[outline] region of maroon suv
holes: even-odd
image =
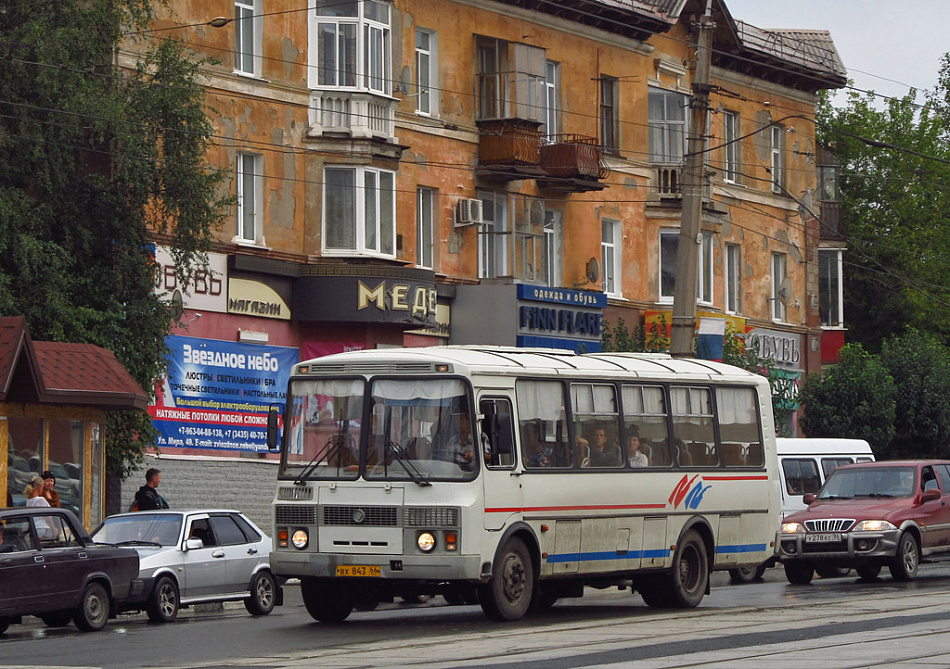
[[[908,581],[916,578],[919,562],[934,558],[950,556],[950,461],[936,460],[915,461],[881,461],[855,464],[836,468],[817,496],[806,495],[807,510],[787,516],[781,527],[780,554],[788,581],[793,584],[807,584],[812,580],[815,570],[826,567],[852,567],[863,578],[875,578],[886,564],[894,580]]]

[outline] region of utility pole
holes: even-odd
[[[671,331],[670,352],[673,357],[692,357],[698,281],[698,253],[702,241],[700,229],[702,210],[705,161],[705,136],[708,114],[710,83],[709,85],[712,34],[715,28],[711,15],[712,0],[707,0],[705,13],[699,20],[696,53],[696,63],[691,88],[692,92],[690,128],[687,146],[687,158],[681,183],[683,194],[681,228],[678,240],[676,274]]]

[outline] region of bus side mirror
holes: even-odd
[[[267,446],[269,452],[280,452],[280,434],[279,425],[282,408],[281,404],[273,404],[269,406],[267,421]]]

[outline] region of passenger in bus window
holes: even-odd
[[[605,427],[599,426],[593,429],[589,441],[589,448],[590,466],[595,467],[615,467],[621,465],[621,456],[619,447],[615,444],[608,443],[607,431]]]
[[[679,438],[674,438],[674,456],[676,463],[680,466],[693,466],[693,459],[692,455],[687,448],[683,440]]]
[[[649,461],[647,455],[640,450],[641,446],[637,425],[628,427],[627,434],[627,460],[630,467],[645,467],[649,465]]]
[[[525,467],[546,467],[554,465],[554,452],[552,447],[542,442],[540,427],[537,422],[531,421],[522,424],[522,456]]]

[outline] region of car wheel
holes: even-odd
[[[169,623],[174,621],[178,615],[180,603],[178,586],[170,576],[163,576],[158,579],[146,604],[146,612],[151,622],[156,623]]]
[[[380,602],[378,599],[372,598],[355,598],[353,607],[356,611],[365,612],[372,611],[379,607]]]
[[[746,584],[761,580],[766,568],[763,564],[753,567],[741,567],[729,570],[730,580],[732,584]]]
[[[505,544],[499,554],[499,558],[493,566],[491,582],[479,588],[478,594],[479,602],[484,612],[490,619],[498,621],[512,621],[521,619],[527,612],[533,599],[533,590],[535,585],[533,564],[527,548],[521,539],[511,538]]]
[[[2,635],[8,628],[10,624],[9,620],[5,618],[0,618],[0,635]]]
[[[69,611],[59,611],[56,612],[45,614],[40,617],[44,624],[49,627],[62,627],[66,626],[72,621],[73,613]]]
[[[249,613],[256,616],[267,615],[273,610],[276,602],[276,583],[274,577],[270,572],[265,570],[257,573],[252,579],[250,586],[250,596],[244,600],[245,607]]]
[[[332,623],[342,622],[349,616],[353,609],[353,595],[349,589],[331,580],[308,577],[301,579],[301,592],[306,609],[313,618],[321,622]]]
[[[829,566],[818,566],[814,569],[818,575],[823,578],[839,578],[847,576],[850,572],[850,568]]]
[[[866,580],[873,580],[877,578],[882,568],[881,565],[863,565],[855,568],[856,573],[858,574],[859,578]]]
[[[107,622],[110,614],[110,600],[105,588],[100,583],[94,582],[86,586],[80,601],[80,606],[75,612],[73,618],[76,625],[80,630],[88,632],[101,630]]]
[[[798,561],[784,562],[786,577],[789,583],[795,585],[807,585],[812,581],[814,574],[814,569],[812,565],[808,563]]]
[[[897,553],[889,565],[889,570],[893,579],[897,581],[909,581],[915,579],[918,571],[920,555],[920,550],[915,537],[910,532],[904,532],[899,539]]]

